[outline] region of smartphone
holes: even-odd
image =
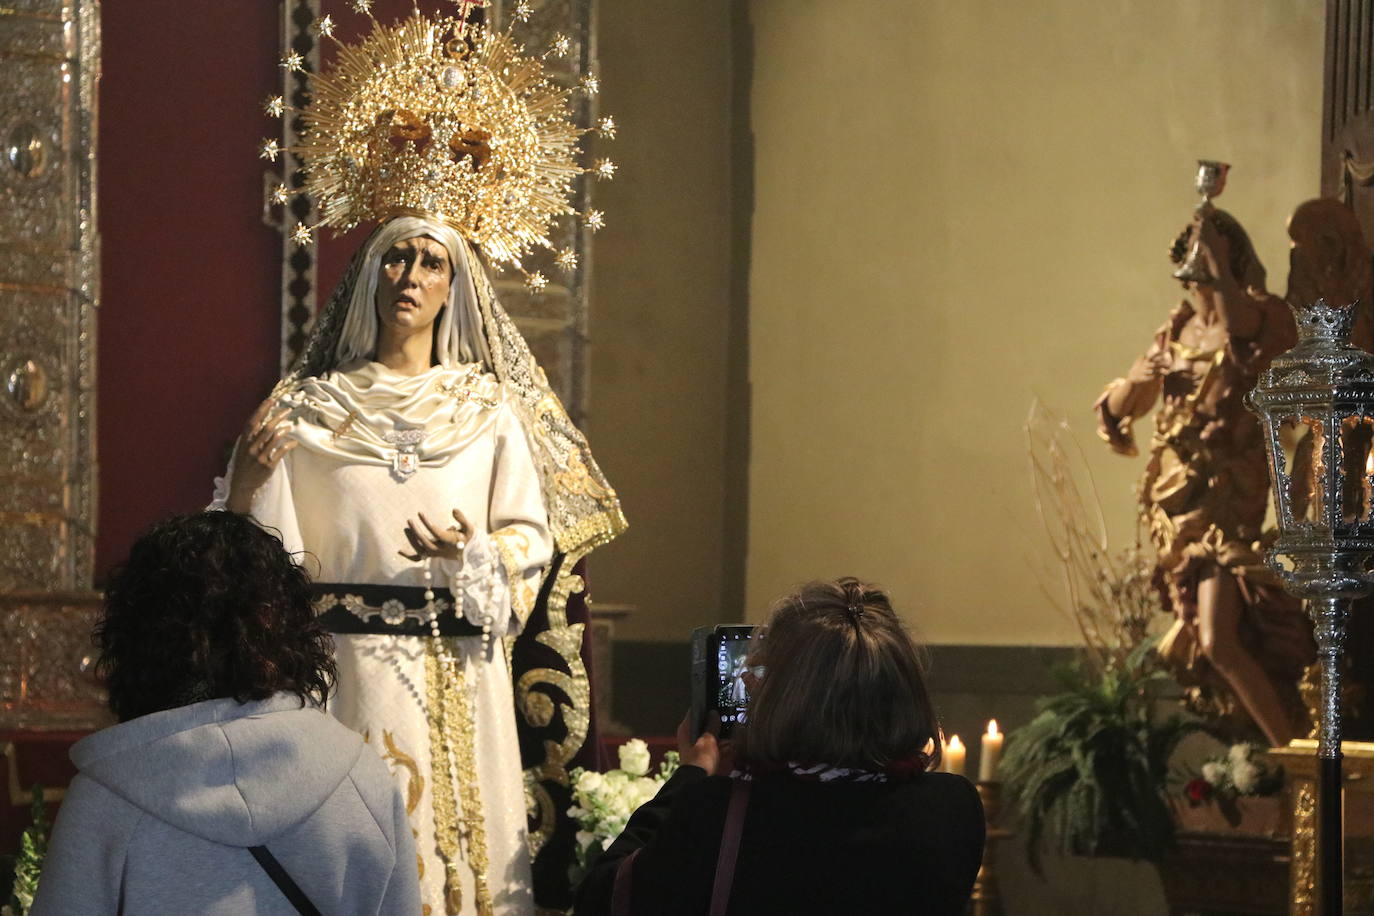
[[[705,728],[707,715],[714,710],[720,717],[720,739],[729,738],[735,727],[745,723],[749,700],[748,685],[745,677],[747,660],[751,650],[754,626],[740,624],[695,628],[691,640],[692,650],[691,683],[693,738],[698,737]]]

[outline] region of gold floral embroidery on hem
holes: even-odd
[[[383,730],[383,743],[387,753],[382,755],[384,760],[394,762],[409,774],[406,792],[406,811],[409,816],[416,810],[423,794],[425,780],[414,758],[400,750],[395,741],[393,733],[388,730]]]
[[[406,797],[405,807],[408,820],[412,817],[423,795],[425,781],[414,758],[400,750],[391,731],[384,729],[382,735],[386,753],[381,755],[383,760],[396,765],[407,772]],[[424,857],[417,852],[416,857],[418,876],[423,879],[425,871]],[[363,742],[370,744],[371,737],[370,728],[363,732]],[[412,824],[411,833],[418,840],[419,832]],[[428,912],[430,908],[426,905],[423,912]]]

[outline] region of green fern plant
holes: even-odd
[[[1169,760],[1182,738],[1209,729],[1205,723],[1176,714],[1160,717],[1154,709],[1158,685],[1170,679],[1157,665],[1153,638],[1137,646],[1118,664],[1097,668],[1083,664],[1056,672],[1065,692],[1040,700],[1038,716],[1011,735],[1000,773],[1024,830],[1030,864],[1040,874],[1042,849],[1051,839],[1060,854],[1116,856],[1157,861],[1173,844],[1174,820],[1165,795],[1169,778]]]
[[[49,830],[42,786],[35,786],[33,790],[32,823],[22,834],[19,853],[14,862],[14,877],[8,909],[15,916],[24,916],[32,905],[37,889],[43,863],[47,850]]]

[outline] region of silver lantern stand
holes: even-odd
[[[1293,305],[1300,342],[1273,361],[1246,402],[1264,421],[1280,534],[1267,559],[1292,594],[1306,600],[1314,625],[1322,676],[1319,734],[1318,878],[1322,915],[1342,913],[1341,664],[1350,601],[1369,593],[1374,583],[1374,514],[1370,492],[1374,489],[1374,464],[1370,451],[1370,432],[1374,430],[1374,357],[1349,342],[1355,308],[1330,306],[1320,300],[1309,306]]]

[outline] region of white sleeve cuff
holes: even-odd
[[[504,623],[510,617],[510,590],[506,571],[488,535],[484,532],[478,531],[466,542],[460,559],[449,577],[455,601],[461,608],[461,615],[471,624],[504,634]]]

